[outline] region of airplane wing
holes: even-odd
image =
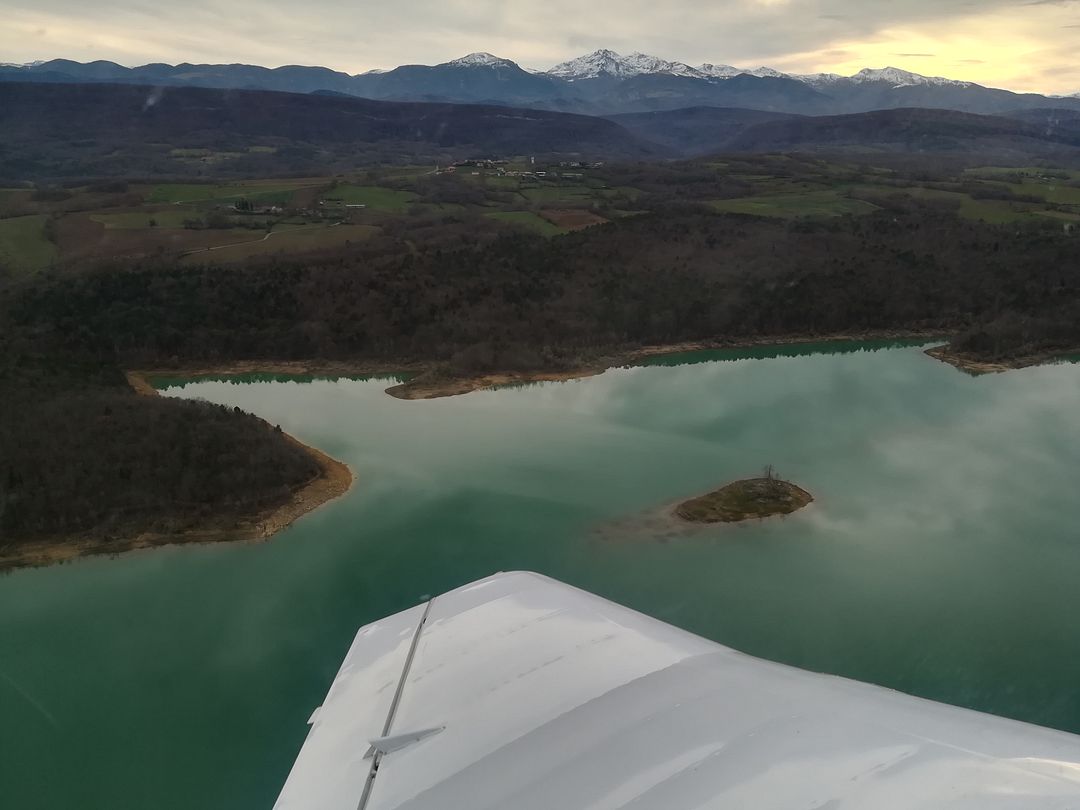
[[[322,706],[312,715],[311,728],[274,810],[576,810],[819,809],[1080,810],[1080,737],[936,703],[842,678],[811,673],[749,657],[583,591],[533,573],[501,573],[361,628]]]

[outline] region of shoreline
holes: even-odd
[[[1080,354],[1080,350],[1048,352],[995,362],[978,360],[949,350],[948,344],[926,349],[925,354],[934,359],[952,366],[957,369],[973,376],[999,373],[1042,365],[1069,354]]]
[[[22,544],[9,550],[0,549],[0,573],[20,568],[41,567],[89,556],[114,555],[130,551],[176,545],[234,542],[264,542],[305,515],[347,493],[355,481],[355,477],[348,465],[301,441],[290,434],[281,432],[286,441],[304,450],[319,465],[320,473],[292,491],[286,501],[231,520],[231,525],[213,525],[171,533],[149,532],[129,537],[110,539],[79,536],[56,536],[51,539]],[[137,394],[145,396],[159,396],[157,392],[139,372],[127,372],[128,381]]]
[[[597,366],[565,371],[509,372],[503,373],[495,372],[466,377],[455,377],[433,380],[420,379],[398,384],[385,389],[386,394],[401,400],[423,400],[457,396],[481,390],[488,390],[500,387],[542,382],[562,382],[601,375],[611,366]]]
[[[652,357],[688,352],[853,341],[942,339],[943,331],[903,330],[884,330],[858,333],[774,336],[749,339],[720,339],[640,346],[600,355],[592,362],[570,370],[490,371],[468,375],[424,378],[437,367],[433,363],[418,361],[290,361],[256,360],[235,361],[214,365],[196,365],[126,371],[129,383],[142,393],[157,392],[148,382],[149,377],[226,377],[257,373],[336,377],[413,374],[412,379],[388,387],[384,392],[400,400],[420,400],[457,396],[504,386],[543,382],[562,382],[597,376],[612,368],[625,367]]]
[[[859,334],[813,335],[801,335],[734,340],[723,339],[642,346],[598,358],[594,363],[573,370],[524,372],[489,372],[477,375],[431,380],[425,380],[421,377],[386,389],[387,394],[403,400],[431,399],[452,396],[509,385],[556,381],[562,382],[597,376],[612,368],[632,366],[644,359],[673,354],[726,349],[745,349],[766,346],[791,346],[807,344],[852,341],[941,339],[942,331],[880,331]]]

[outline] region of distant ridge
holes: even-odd
[[[744,108],[815,115],[830,115],[896,108],[938,108],[985,114],[999,114],[1028,109],[1080,109],[1080,95],[1056,97],[1015,93],[942,77],[930,77],[893,67],[867,68],[847,77],[834,74],[788,74],[769,67],[741,68],[719,62],[694,66],[637,52],[625,56],[609,49],[601,49],[542,71],[527,71],[511,60],[481,51],[435,65],[406,65],[354,75],[326,68],[293,65],[276,68],[242,65],[151,64],[130,68],[108,61],[82,63],[61,59],[18,65],[0,65],[0,81],[51,83],[110,83],[264,90],[304,93],[326,91],[379,100],[497,104],[603,115],[708,106]]]
[[[7,83],[0,84],[0,179],[18,182],[76,178],[231,172],[239,176],[336,172],[389,163],[444,163],[463,158],[528,156],[598,160],[645,160],[737,152],[813,152],[967,154],[989,161],[995,156],[1026,161],[1048,158],[1080,166],[1080,110],[1037,110],[1017,112],[1017,118],[984,116],[937,109],[901,109],[822,117],[758,110],[708,106],[601,117],[492,105],[378,101],[357,98],[330,90],[303,94],[260,91],[113,84]],[[178,162],[173,155],[176,150],[231,154],[229,163],[211,167]],[[782,95],[793,82],[786,79],[760,79],[775,84]],[[753,81],[753,77],[736,77],[733,87]],[[639,76],[632,81],[650,81],[657,77]]]
[[[485,105],[376,101],[342,95],[333,91],[305,94],[182,87],[160,88],[100,83],[94,85],[14,83],[0,83],[0,177],[18,180],[76,176],[109,176],[177,170],[168,156],[170,145],[185,148],[246,151],[253,146],[271,146],[270,153],[245,157],[248,172],[300,171],[391,162],[436,162],[472,156],[537,155],[572,155],[595,159],[639,159],[652,157],[663,150],[639,139],[611,120],[582,115]]]

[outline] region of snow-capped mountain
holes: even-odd
[[[721,80],[744,74],[762,78],[794,79],[817,88],[847,81],[859,84],[878,82],[887,83],[896,88],[909,86],[972,87],[973,83],[938,77],[930,77],[893,67],[877,69],[865,68],[849,78],[833,73],[803,74],[789,74],[767,66],[752,68],[741,68],[723,64],[706,63],[696,67],[680,62],[667,60],[638,52],[625,56],[608,49],[603,49],[562,63],[546,71],[546,75],[572,82],[604,76],[622,79],[645,74],[657,74]]]
[[[668,75],[704,79],[727,79],[744,73],[762,78],[788,78],[787,74],[768,67],[747,69],[709,63],[694,67],[682,62],[671,61],[647,54],[636,52],[625,56],[608,49],[602,49],[562,63],[546,71],[546,75],[571,82],[602,77],[625,79],[640,75]]]
[[[717,65],[709,63],[704,63],[696,68],[697,72],[703,77],[708,78],[727,79],[745,72],[741,69],[728,65]]]
[[[818,73],[814,74],[791,74],[791,78],[793,78],[815,87],[825,87],[843,81],[848,80],[848,78],[836,73]]]
[[[561,63],[546,71],[546,75],[569,81],[607,77],[622,79],[645,74],[661,74],[696,77],[700,75],[697,70],[685,64],[661,59],[657,57],[638,52],[623,56],[609,49],[601,49],[592,53]]]
[[[763,66],[742,71],[744,73],[755,76],[759,78],[793,78],[788,74],[784,73],[769,67]]]
[[[467,55],[441,64],[446,65],[470,67],[518,67],[514,62],[508,59],[497,57],[489,53],[483,52],[475,52]]]
[[[941,77],[929,77],[892,67],[888,67],[881,69],[874,69],[866,68],[849,78],[856,83],[874,82],[886,82],[895,87],[918,86],[939,86],[966,87],[973,86],[973,83],[948,79]]]

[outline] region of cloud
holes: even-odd
[[[63,57],[84,60],[104,58],[131,65],[149,62],[245,62],[268,65],[317,64],[352,73],[410,63],[436,64],[475,50],[489,51],[538,69],[602,46],[625,52],[639,50],[691,63],[765,64],[802,73],[823,70],[845,73],[909,59],[913,70],[942,73],[962,64],[961,78],[1011,88],[1050,91],[1074,90],[1073,78],[1045,71],[1076,60],[1061,56],[1075,47],[1068,29],[1077,23],[1075,0],[1041,0],[1030,6],[1012,0],[717,0],[706,5],[684,0],[594,0],[586,5],[574,0],[411,0],[407,4],[367,0],[309,0],[302,15],[290,0],[187,0],[182,4],[163,4],[156,0],[5,0],[5,24],[0,29],[0,52],[8,62]]]

